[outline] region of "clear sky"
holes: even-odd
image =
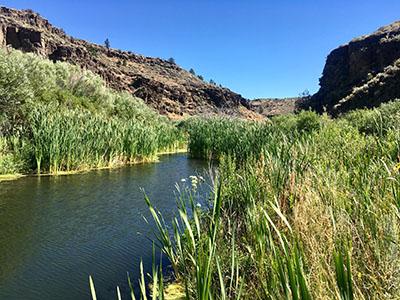
[[[113,48],[118,48],[150,56],[165,58],[174,57],[177,63],[186,69],[193,68],[197,73],[224,85],[248,98],[296,96],[307,88],[311,93],[316,92],[326,57],[331,50],[357,36],[372,32],[379,27],[400,19],[400,0],[270,0],[144,0],[140,1],[134,0],[20,0],[0,1],[1,5],[16,8],[30,8],[40,13],[53,24],[64,29],[70,35],[100,44],[108,37]]]

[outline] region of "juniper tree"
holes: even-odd
[[[108,38],[104,41],[104,44],[108,51],[109,49],[110,51],[110,42]]]

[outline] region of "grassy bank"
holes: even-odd
[[[24,54],[18,51],[0,50],[0,174],[31,173],[48,173],[53,174],[116,166],[123,164],[154,160],[158,153],[182,148],[185,143],[185,136],[174,124],[145,105],[141,99],[135,98],[127,93],[115,91],[109,88],[101,78],[88,71],[66,63],[55,63],[31,54]]]
[[[177,217],[171,222],[164,222],[159,212],[148,202],[158,229],[158,242],[171,262],[177,281],[181,283],[188,299],[396,299],[400,298],[400,167],[400,102],[394,102],[373,110],[359,110],[335,120],[308,112],[294,116],[278,117],[267,123],[251,123],[227,119],[196,119],[187,124],[190,136],[189,143],[190,154],[195,157],[219,159],[219,165],[213,195],[206,210],[197,209],[190,191],[181,192]],[[159,271],[155,270],[152,275],[157,277],[162,291]],[[163,300],[163,295],[155,290],[154,295]]]

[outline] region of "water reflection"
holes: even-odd
[[[0,299],[88,299],[89,295],[87,281],[88,273],[95,277],[97,291],[105,299],[114,299],[115,286],[119,285],[126,289],[126,274],[128,270],[135,279],[138,275],[140,257],[150,268],[152,229],[143,218],[151,219],[140,188],[144,189],[158,209],[166,213],[166,219],[172,218],[175,208],[174,185],[183,178],[204,172],[205,164],[201,161],[187,159],[185,155],[163,156],[160,163],[138,165],[119,169],[95,171],[79,175],[52,177],[30,177],[11,182],[0,183]]]

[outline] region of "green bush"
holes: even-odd
[[[24,142],[24,149],[31,149],[23,152],[20,147],[13,147],[2,159],[4,168],[11,172],[33,170],[52,173],[115,165],[153,159],[158,152],[169,151],[183,146],[185,139],[183,132],[177,128],[175,124],[148,107],[141,99],[133,97],[126,92],[118,92],[110,89],[100,77],[79,67],[61,62],[55,63],[32,54],[27,54],[17,51],[0,50],[0,134],[10,140],[17,137]]]
[[[9,174],[15,174],[23,171],[27,163],[25,160],[29,155],[30,148],[29,144],[26,143],[15,137],[9,138],[0,137],[0,175]]]
[[[297,117],[296,115],[296,127],[297,131],[304,133],[308,133],[319,130],[321,125],[321,117],[314,112],[310,111],[301,111]]]
[[[395,101],[387,103],[382,104],[380,107],[369,110],[365,109],[356,110],[349,113],[344,116],[344,117],[351,125],[355,127],[361,132],[368,134],[375,134],[382,135],[386,133],[390,130],[400,130],[400,100],[395,100]]]

